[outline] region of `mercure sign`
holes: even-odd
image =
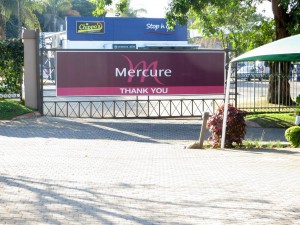
[[[57,96],[90,96],[113,95],[117,96],[124,95],[186,95],[209,94],[224,94],[224,73],[225,55],[223,51],[213,51],[201,52],[203,51],[180,52],[124,51],[95,51],[86,52],[82,51],[58,51],[57,54],[56,70],[57,74]]]

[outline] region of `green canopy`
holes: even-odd
[[[300,34],[293,36],[281,39],[270,43],[259,47],[239,56],[230,61],[232,62],[245,61],[257,61],[255,60],[262,61],[292,61],[299,62],[300,60]]]

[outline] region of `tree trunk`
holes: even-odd
[[[21,39],[22,37],[22,8],[21,8],[22,6],[20,1],[22,0],[18,0],[18,38]]]
[[[272,104],[278,104],[288,106],[294,105],[295,104],[291,98],[290,92],[289,75],[290,67],[291,63],[289,62],[275,62],[271,64],[270,65],[270,73],[268,95],[268,102]]]
[[[4,16],[0,14],[0,40],[5,40],[6,38],[6,20]]]
[[[274,16],[275,24],[276,40],[278,40],[282,38],[289,37],[290,35],[290,34],[287,28],[288,26],[289,19],[289,15],[286,12],[287,10],[283,8],[281,4],[280,5],[280,0],[272,0],[272,9]]]
[[[268,102],[274,104],[279,104],[287,106],[295,104],[294,103],[291,98],[290,91],[289,76],[290,66],[291,62],[275,62],[270,65],[270,75],[268,95]],[[280,4],[280,0],[272,0],[272,9],[274,16],[275,24],[276,40],[291,36],[287,28],[289,21],[289,16],[286,12],[287,10],[282,7],[282,4]]]

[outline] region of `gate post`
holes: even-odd
[[[39,54],[38,56],[39,30],[23,30],[22,36],[24,47],[24,91],[25,105],[33,109],[37,109],[41,111],[40,101],[39,100],[40,96],[39,79],[39,73],[37,65],[38,65],[38,60]]]

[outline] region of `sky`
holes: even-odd
[[[167,8],[169,1],[170,0],[131,0],[131,4],[132,8],[137,8],[135,9],[142,8],[143,8],[147,10],[147,15],[145,15],[145,17],[160,18],[164,18],[165,16],[165,9]]]
[[[273,14],[271,4],[272,3],[268,1],[264,1],[263,4],[262,4],[258,7],[258,11],[263,13],[264,14],[268,17],[273,18]],[[265,10],[265,12],[261,12],[264,10]]]
[[[145,17],[160,18],[164,18],[165,16],[165,10],[167,7],[170,0],[131,0],[131,7],[136,9],[141,8],[143,8],[147,10],[147,15],[145,15]],[[265,10],[264,14],[269,17],[273,17],[272,11],[271,8],[271,3],[268,1],[264,1],[264,3],[260,5],[259,9],[259,12],[263,12],[261,11]]]

